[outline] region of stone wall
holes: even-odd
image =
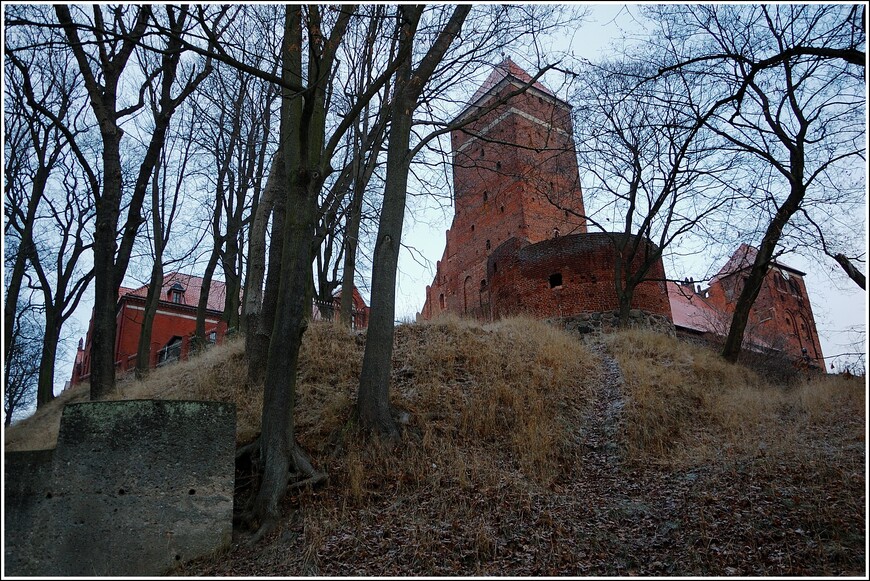
[[[160,574],[176,564],[226,547],[231,541],[234,481],[235,409],[230,403],[139,400],[72,404],[65,407],[61,421],[56,450],[7,453],[4,468],[6,494],[5,529],[5,575],[20,576],[136,576]]]
[[[618,310],[602,312],[588,312],[566,317],[547,318],[546,322],[578,335],[599,334],[614,331],[618,326]],[[670,319],[661,314],[644,311],[640,309],[632,309],[630,313],[629,328],[646,328],[675,337],[675,328]]]

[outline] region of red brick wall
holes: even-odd
[[[161,301],[158,312],[155,316],[152,329],[151,354],[150,367],[155,367],[158,360],[158,352],[175,336],[182,337],[181,357],[186,358],[189,352],[189,341],[195,330],[196,309],[185,305],[179,305],[166,301]],[[144,298],[127,295],[122,298],[117,318],[115,358],[117,372],[122,373],[134,368],[144,313]],[[76,384],[88,378],[90,373],[91,330],[89,330],[86,342],[77,356],[73,371],[71,383]],[[222,340],[227,331],[225,323],[219,321],[220,314],[210,313],[206,317],[206,334],[216,329],[218,343]]]
[[[814,319],[805,284],[801,275],[789,269],[774,267],[767,274],[751,311],[747,331],[747,339],[783,351],[788,355],[797,358],[801,356],[803,347],[807,349],[807,354],[821,364],[823,355]],[[709,301],[722,312],[732,313],[742,288],[742,273],[737,273],[720,279],[710,284],[709,292]],[[788,281],[781,275],[784,270],[788,275]]]
[[[514,239],[499,247],[489,259],[488,270],[490,283],[489,290],[493,318],[524,314],[539,318],[569,316],[588,311],[610,311],[618,308],[614,282],[615,249],[608,235],[603,233],[588,233],[560,237],[530,245]],[[670,304],[667,296],[662,262],[658,261],[647,275],[648,280],[637,286],[631,307],[671,318]],[[551,289],[551,275],[561,275],[561,285]]]

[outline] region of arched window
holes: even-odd
[[[466,276],[464,283],[463,293],[464,303],[464,312],[468,313],[473,306],[471,303],[472,297],[472,280],[471,276]]]
[[[446,308],[445,297],[445,296],[442,292],[439,297],[439,304],[441,309],[443,310]]]
[[[786,292],[786,285],[784,280],[779,273],[774,273],[774,279],[775,287],[782,292]]]

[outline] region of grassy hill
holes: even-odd
[[[397,329],[391,386],[394,406],[403,411],[404,443],[389,450],[359,434],[350,420],[365,338],[326,324],[314,324],[306,334],[301,360],[296,416],[298,441],[329,479],[323,487],[291,493],[284,502],[285,523],[262,543],[248,548],[241,532],[228,553],[183,565],[175,573],[185,575],[862,575],[865,571],[865,383],[860,380],[821,376],[786,386],[770,384],[746,368],[723,363],[713,352],[665,336],[633,330],[586,343],[537,321],[509,320],[486,326],[450,319],[435,323],[403,325]],[[258,390],[246,388],[241,341],[213,349],[192,361],[155,371],[146,381],[123,381],[116,396],[230,400],[238,405],[238,443],[243,444],[256,437],[262,400]],[[48,408],[6,431],[6,450],[52,447],[62,404],[87,398],[85,389],[67,391]],[[237,502],[244,501],[248,474],[237,473]]]

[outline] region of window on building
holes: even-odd
[[[487,282],[484,278],[483,280],[481,280],[480,286],[481,290],[485,290],[487,286]]]
[[[209,332],[207,336],[207,339],[210,344],[216,344],[217,342],[217,334],[216,330],[212,330],[214,331]]]
[[[167,342],[167,344],[158,352],[157,367],[174,362],[179,360],[180,358],[182,342],[182,338],[178,336],[175,336]]]
[[[486,243],[486,249],[489,250],[491,249],[491,244],[490,240],[487,240]]]
[[[795,279],[791,278],[790,278],[788,282],[792,294],[798,297],[801,297],[801,293],[800,288]]]
[[[439,303],[440,307],[442,310],[446,308],[445,297],[445,296],[442,292],[439,297]]]
[[[774,274],[774,279],[775,287],[782,292],[786,292],[786,284],[780,273]]]
[[[493,272],[496,273],[498,272],[498,268],[497,263],[494,262],[493,265]]]
[[[489,192],[485,191],[483,193],[483,200],[484,202],[488,201],[488,193]]]
[[[500,212],[503,213],[504,213],[504,206],[501,206],[500,208]]]
[[[473,223],[471,226],[471,230],[473,233],[475,229],[475,225]]]
[[[561,287],[563,283],[562,274],[560,273],[554,273],[549,276],[549,284],[551,289],[557,288]]]
[[[176,281],[168,290],[167,292],[169,300],[174,303],[179,304],[184,303],[184,297],[185,289],[183,285]]]

